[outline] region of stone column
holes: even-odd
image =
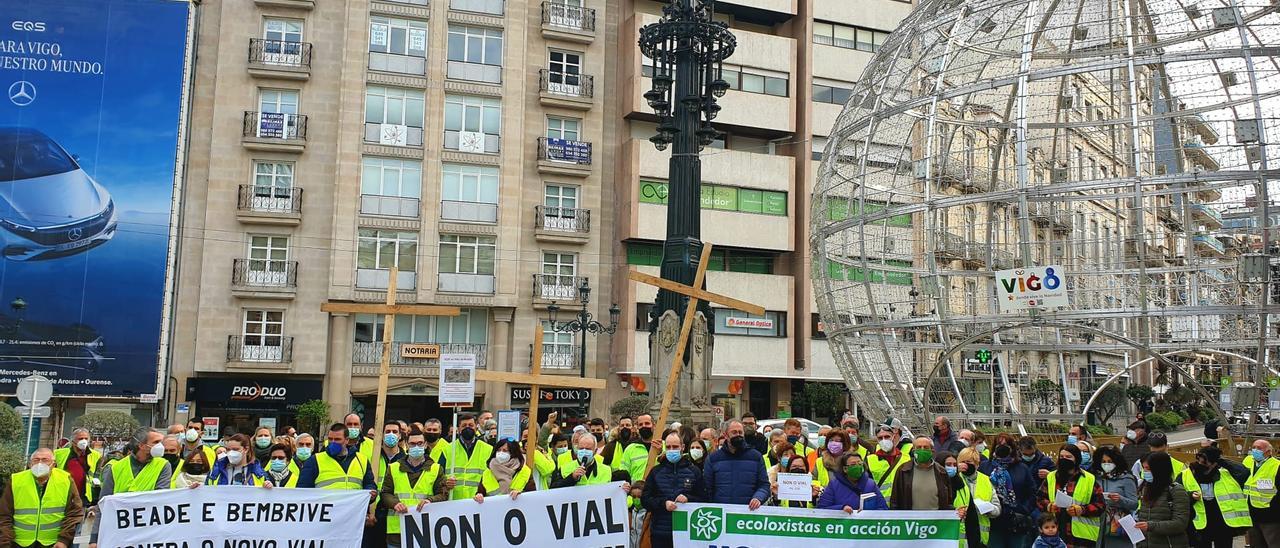
[[[350,406],[351,368],[352,353],[351,348],[350,316],[345,313],[331,313],[329,324],[329,345],[325,392],[325,399],[329,403],[333,420],[347,412]]]
[[[513,370],[514,356],[513,357],[512,326],[515,312],[515,308],[492,308],[494,324],[493,335],[491,339],[492,348],[489,354],[493,361],[488,365],[492,370],[497,371],[509,372]],[[510,408],[509,393],[506,389],[505,383],[489,382],[486,387],[486,407],[490,409],[503,408]]]

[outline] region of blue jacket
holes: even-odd
[[[674,464],[666,460],[665,456],[652,469],[646,479],[640,502],[653,517],[651,524],[653,534],[671,535],[671,513],[667,511],[665,504],[669,501],[674,501],[679,495],[683,495],[691,502],[706,502],[706,488],[702,471],[686,457]]]
[[[216,461],[206,481],[206,485],[233,485],[233,473],[225,455]],[[255,461],[239,468],[235,473],[241,473],[245,476],[241,482],[234,483],[234,485],[260,485],[266,477],[265,472],[257,461]]]
[[[1041,470],[1046,470],[1052,472],[1056,470],[1056,465],[1052,459],[1038,449],[1030,461],[1023,460],[1022,462],[1027,465],[1038,483],[1040,480],[1038,472]]]
[[[1036,501],[1037,492],[1041,482],[1036,474],[1023,462],[1015,457],[1006,468],[1009,474],[1016,502],[1015,507],[1008,512],[1002,502],[1002,508],[1001,515],[995,519],[995,523],[1006,524],[1013,519],[1015,513],[1025,516],[1038,516]],[[990,476],[995,467],[995,459],[980,463],[979,471]]]
[[[712,503],[747,505],[753,498],[763,503],[768,499],[770,492],[770,485],[761,454],[749,446],[733,454],[724,446],[709,455],[705,461],[704,478],[708,491],[708,501]]]
[[[857,510],[887,510],[888,506],[877,486],[868,474],[864,473],[855,486],[845,475],[834,475],[829,484],[822,492],[817,502],[817,509],[842,509],[845,505]],[[874,493],[874,497],[867,500],[864,505],[861,501],[861,496],[865,493]]]

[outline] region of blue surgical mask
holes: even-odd
[[[800,436],[792,435],[788,435],[787,438],[788,443],[794,444],[798,442],[800,438]]]
[[[393,433],[388,433],[384,435],[384,445],[388,447],[392,447],[398,444],[398,436]]]
[[[564,454],[568,451],[568,447],[556,447],[554,450],[556,456],[559,456]]]
[[[1034,454],[1031,455],[1022,455],[1021,458],[1024,462],[1028,462],[1029,463],[1036,459]]]
[[[1078,437],[1074,435],[1069,435],[1067,438],[1066,444],[1074,446],[1078,443]]]
[[[360,436],[360,428],[356,427],[348,427],[347,430],[348,438],[354,440],[358,440]]]
[[[412,446],[408,448],[407,453],[409,457],[414,459],[418,459],[422,458],[425,454],[425,447],[421,446]]]
[[[282,459],[272,459],[270,462],[270,467],[271,471],[278,472],[282,472],[287,468],[288,464],[286,460]]]
[[[338,457],[342,453],[344,449],[344,445],[340,442],[333,441],[335,442],[331,442],[327,445],[326,452],[332,457]]]
[[[590,459],[594,454],[593,450],[588,449],[579,449],[575,451],[577,456],[580,461]]]
[[[1151,471],[1147,470],[1143,470],[1141,475],[1143,481],[1149,483],[1153,482],[1153,475]]]
[[[819,436],[818,439],[818,447],[822,447],[826,445],[827,437],[825,436]]]
[[[1255,448],[1250,450],[1250,455],[1253,459],[1255,465],[1265,459],[1265,455],[1264,451],[1260,449]]]
[[[676,463],[680,460],[682,456],[682,452],[679,450],[667,450],[665,453],[668,461],[672,463]]]
[[[958,471],[956,466],[945,466],[945,470],[949,478],[950,477],[955,477]]]
[[[1090,466],[1091,462],[1091,454],[1087,452],[1082,452],[1081,457],[1081,468],[1086,468]]]
[[[312,449],[309,447],[299,447],[296,452],[296,455],[299,460],[305,461],[311,458],[312,454]]]

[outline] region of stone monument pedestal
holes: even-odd
[[[718,419],[713,418],[710,397],[710,378],[712,362],[713,339],[708,327],[708,318],[699,310],[695,315],[685,356],[686,362],[680,371],[678,383],[674,391],[668,420],[690,426],[701,425],[719,428]],[[657,326],[650,334],[650,367],[653,390],[652,394],[653,416],[658,417],[662,398],[673,369],[673,360],[681,328],[681,319],[674,311],[668,310],[658,319]],[[657,432],[665,429],[667,425],[654,425]]]

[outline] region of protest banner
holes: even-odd
[[[955,548],[960,538],[958,516],[952,511],[866,511],[849,514],[836,510],[795,509],[778,507],[763,507],[751,512],[747,507],[709,504],[684,504],[673,515],[673,538],[675,548],[702,548],[729,546],[736,548],[793,548],[802,544],[807,548],[847,547],[855,544],[861,548]]]
[[[513,501],[507,496],[486,497],[483,503],[467,500],[428,504],[420,512],[413,510],[401,516],[401,548],[435,548],[482,547],[487,548],[571,546],[578,548],[625,547],[629,542],[629,523],[626,496],[621,487],[621,481],[608,484],[522,493]]]
[[[241,486],[208,487],[131,493],[106,497],[101,503],[99,548],[152,547],[177,548],[356,548],[360,546],[370,496],[368,491],[267,488]]]

